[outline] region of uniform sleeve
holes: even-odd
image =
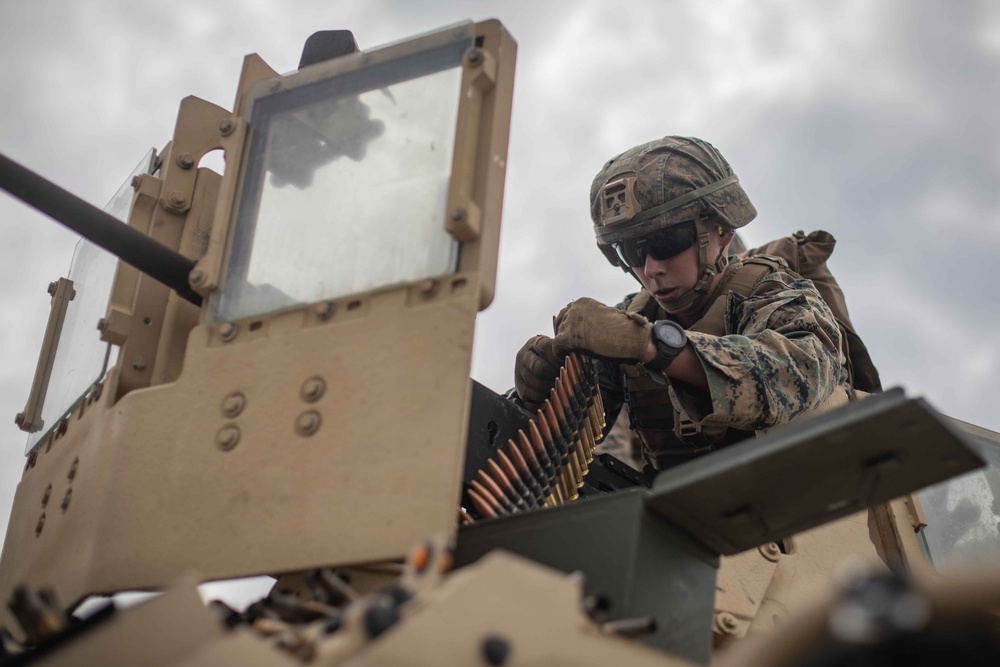
[[[786,422],[824,402],[847,377],[841,353],[841,335],[836,320],[810,281],[779,272],[769,275],[755,293],[745,298],[733,293],[727,294],[726,336],[688,332],[689,339],[702,364],[708,378],[708,392],[679,381],[671,380],[676,398],[686,413],[695,421],[724,425],[747,430],[763,430]]]

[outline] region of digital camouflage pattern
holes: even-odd
[[[596,229],[603,228],[601,198],[602,187],[619,176],[636,175],[633,193],[643,211],[662,205],[669,201],[733,175],[733,170],[723,156],[709,143],[697,138],[669,136],[634,147],[609,160],[595,177],[590,192],[591,214]],[[692,220],[701,215],[714,214],[715,222],[731,229],[742,227],[756,217],[757,212],[741,185],[735,182],[682,206],[663,213],[641,223],[641,229],[635,229],[625,221],[621,226],[628,229],[624,236],[641,235],[660,228]]]

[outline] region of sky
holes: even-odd
[[[295,69],[303,41],[315,30],[351,28],[363,50],[466,19],[500,18],[519,45],[496,300],[478,319],[472,375],[498,392],[511,386],[514,354],[535,333],[550,333],[551,317],[570,301],[583,295],[614,304],[637,284],[605,261],[594,245],[587,200],[591,179],[606,159],[634,145],[671,133],[708,139],[728,158],[760,215],[743,233],[750,247],[801,230],[826,229],[839,239],[830,265],[845,291],[852,318],[881,372],[884,387],[901,386],[949,415],[1000,431],[1000,310],[998,302],[1000,229],[1000,4],[984,0],[856,0],[832,1],[758,0],[597,2],[237,1],[10,1],[0,4],[0,151],[97,206],[104,205],[147,150],[169,141],[180,98],[193,94],[230,109],[244,54],[255,52],[281,73]],[[23,463],[24,437],[12,420],[25,404],[48,311],[47,284],[67,272],[76,238],[71,233],[4,194],[0,196],[0,388],[0,526],[3,530]]]

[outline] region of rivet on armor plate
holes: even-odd
[[[238,328],[235,324],[229,323],[225,323],[219,326],[218,332],[220,339],[224,342],[230,342],[238,335]]]
[[[330,319],[335,312],[335,303],[328,301],[317,304],[314,308],[314,313],[318,319],[324,321]]]
[[[230,418],[234,418],[242,413],[246,405],[246,398],[241,392],[234,392],[225,397],[222,404],[222,412],[224,417]]]
[[[298,435],[306,437],[313,435],[319,430],[321,423],[321,417],[319,413],[315,411],[306,411],[297,418],[295,425],[295,430]]]
[[[237,426],[232,425],[228,425],[219,430],[216,436],[216,443],[219,448],[224,451],[230,450],[238,444],[240,437],[240,432]]]
[[[308,379],[304,382],[301,388],[301,398],[305,401],[311,403],[318,401],[325,394],[326,384],[322,378],[317,376]]]
[[[760,553],[767,559],[771,561],[776,562],[781,558],[781,553],[779,545],[775,541],[759,546]]]

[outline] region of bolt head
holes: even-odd
[[[223,416],[230,418],[234,418],[242,413],[246,405],[246,398],[241,392],[234,392],[226,396],[222,404],[222,410]]]
[[[316,305],[313,310],[317,318],[323,321],[330,319],[334,315],[336,308],[334,302],[326,301],[328,302],[323,302]]]
[[[54,282],[50,282],[47,288],[47,292],[50,296],[54,296],[56,289],[56,283]]]
[[[466,213],[465,209],[461,207],[457,207],[452,210],[451,215],[452,221],[456,222],[460,222],[465,219]]]
[[[132,178],[130,185],[134,190],[138,190],[141,184],[141,177],[137,175]]]
[[[318,377],[314,377],[305,381],[301,388],[301,398],[305,401],[311,403],[318,401],[325,394],[326,384],[322,378]]]
[[[182,152],[177,156],[176,161],[179,167],[186,170],[192,168],[195,164],[194,160],[194,156],[190,153],[186,152]]]
[[[168,202],[171,206],[178,207],[184,206],[186,202],[186,198],[182,192],[178,191],[171,191],[168,196]]]
[[[132,368],[138,371],[144,370],[147,366],[147,362],[144,356],[138,355],[133,358],[132,363]]]
[[[191,285],[196,287],[204,284],[207,278],[207,275],[203,269],[195,268],[190,272],[189,277],[189,282]]]
[[[229,323],[223,323],[218,330],[220,338],[223,342],[230,342],[238,335],[238,328],[235,324]]]
[[[295,432],[299,435],[305,437],[311,436],[317,432],[321,425],[321,417],[318,412],[310,410],[302,413],[297,419],[295,423]]]
[[[230,135],[233,131],[235,127],[234,122],[230,119],[225,119],[219,122],[219,130],[222,136],[226,136]]]
[[[483,657],[487,664],[496,666],[503,665],[508,659],[510,652],[510,644],[505,638],[495,635],[491,635],[483,638],[481,646]]]
[[[238,443],[240,439],[240,430],[234,425],[228,425],[219,430],[216,436],[216,445],[223,451],[228,451],[234,448]]]
[[[23,426],[25,419],[25,415],[22,411],[16,414],[14,421],[15,425],[19,428]]]
[[[484,60],[484,55],[482,50],[477,48],[471,48],[466,51],[464,55],[466,64],[475,67],[481,66]]]

